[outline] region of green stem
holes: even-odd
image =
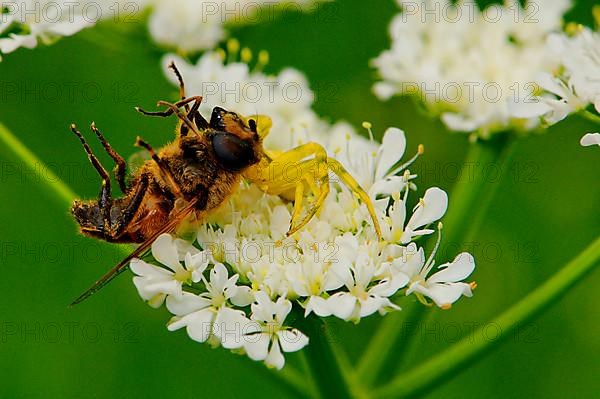
[[[600,124],[600,116],[588,111],[584,109],[584,110],[579,111],[579,115],[588,120],[594,122],[598,124]]]
[[[485,214],[496,193],[501,181],[491,181],[485,169],[491,165],[500,166],[505,169],[509,167],[508,162],[512,157],[515,140],[506,134],[492,141],[479,141],[471,144],[469,151],[463,163],[460,175],[450,193],[449,208],[443,219],[444,227],[443,243],[447,246],[449,244],[460,246],[468,232],[473,232],[479,229],[482,218]]]
[[[313,316],[302,320],[300,328],[310,339],[309,345],[304,349],[311,374],[314,381],[320,398],[351,398],[352,396],[348,385],[345,379],[334,351],[329,341],[331,337],[326,325],[321,319]]]
[[[514,334],[516,330],[538,314],[547,309],[596,266],[600,260],[600,236],[551,278],[516,304],[485,326],[481,327],[472,335],[463,339],[446,350],[417,367],[411,371],[397,377],[388,384],[374,392],[376,398],[387,398],[412,397],[423,394],[448,377],[453,376],[471,361],[481,360],[483,355]],[[495,325],[495,331],[501,332],[498,336],[492,339],[484,331],[487,325]]]
[[[506,168],[514,147],[510,138],[503,136],[493,141],[477,142],[470,145],[469,151],[464,161],[460,175],[451,192],[448,211],[443,220],[445,225],[443,241],[445,245],[451,244],[459,246],[469,231],[471,236],[477,231],[500,183],[489,181],[484,171],[487,166],[493,163],[500,162]],[[389,316],[385,318],[360,360],[355,376],[363,385],[370,386],[378,380],[382,381],[390,379],[396,372],[402,362],[398,360],[403,358],[409,353],[413,345],[414,334],[402,334],[406,327],[420,324],[429,313],[424,307],[418,307],[409,315],[409,319]]]
[[[54,194],[59,201],[68,204],[69,207],[76,196],[76,194],[57,176],[34,154],[6,127],[0,123],[0,140],[4,143],[5,147],[11,149],[17,157],[23,161],[25,165],[33,170],[40,168],[44,170],[44,178],[37,180],[44,184],[48,192]]]

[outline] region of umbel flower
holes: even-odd
[[[533,102],[522,98],[512,106],[512,111],[515,116],[530,118],[539,117],[546,125],[551,125],[562,120],[572,113],[580,113],[600,123],[600,33],[584,26],[571,24],[567,28],[567,32],[554,34],[548,38],[548,51],[554,58],[559,67],[555,69],[553,73],[540,73],[537,78],[537,82],[543,91],[541,95],[535,97]],[[587,146],[596,144],[600,146],[600,133],[589,133],[581,138],[581,145]],[[588,107],[594,111],[587,111]],[[598,23],[600,27],[600,17]]]
[[[85,28],[94,26],[100,19],[117,18],[126,6],[128,16],[140,10],[145,1],[105,0],[62,1],[50,0],[2,0],[0,4],[0,61],[2,54],[10,53],[21,47],[34,48],[40,43],[49,44],[61,37],[73,35]]]
[[[205,101],[212,106],[219,105],[239,112],[269,114],[273,119],[271,148],[288,149],[303,141],[318,141],[368,188],[384,233],[384,240],[379,240],[366,209],[344,185],[331,180],[331,190],[321,211],[302,229],[288,237],[286,233],[291,219],[292,204],[278,196],[265,194],[254,185],[243,182],[230,200],[204,221],[191,243],[165,235],[158,238],[152,248],[154,261],[133,260],[134,282],[141,297],[155,307],[164,303],[173,316],[168,325],[169,330],[185,329],[191,339],[247,354],[252,359],[276,368],[284,367],[284,353],[296,351],[311,343],[300,327],[303,318],[335,317],[355,323],[370,315],[400,310],[400,302],[408,295],[415,295],[423,302],[429,304],[428,298],[440,308],[447,309],[462,296],[471,296],[474,285],[461,282],[470,275],[475,266],[472,255],[464,254],[434,270],[433,253],[426,260],[418,239],[436,232],[431,225],[440,220],[446,211],[448,200],[446,193],[437,187],[428,188],[420,200],[412,198],[416,178],[408,169],[410,162],[402,162],[406,141],[404,132],[394,127],[385,131],[382,145],[360,136],[349,125],[341,123],[331,125],[318,118],[311,108],[313,95],[301,73],[290,68],[277,75],[268,75],[241,62],[225,62],[222,53],[208,52],[194,65],[178,59],[179,66],[187,79],[190,92],[200,91],[202,82],[258,84],[279,89],[254,102],[234,97],[230,88],[227,96],[205,90]],[[287,102],[281,86],[295,83],[303,94],[296,102]],[[421,146],[416,155],[424,153]],[[230,61],[238,56],[229,54]],[[409,208],[411,200],[417,204]]]
[[[72,2],[65,2],[22,0],[20,1],[0,1],[0,54],[10,53],[20,47],[33,48],[38,44],[38,40],[47,43],[61,36],[69,36],[86,27],[94,25],[94,21],[83,17],[81,9],[75,10]]]
[[[241,25],[260,21],[273,20],[279,13],[305,11],[310,11],[315,0],[302,0],[298,1],[286,0],[242,0],[236,1],[230,0],[217,2],[204,0],[149,0],[151,11],[149,19],[149,30],[152,37],[157,43],[171,48],[175,48],[182,52],[191,52],[212,49],[221,41],[227,37],[226,26]]]
[[[256,1],[242,0],[237,1],[231,0],[217,2],[202,0],[84,0],[80,1],[30,0],[0,0],[0,55],[10,53],[21,47],[34,48],[40,43],[49,44],[64,36],[70,36],[88,27],[94,26],[99,20],[111,18],[115,20],[125,19],[138,22],[142,20],[142,12],[147,11],[149,34],[155,42],[168,48],[176,49],[181,53],[189,53],[212,49],[228,36],[226,27],[272,20],[281,14],[313,11],[317,0],[260,0]]]
[[[536,94],[535,78],[540,71],[551,72],[557,65],[557,60],[546,50],[546,41],[549,34],[560,30],[564,12],[571,6],[569,0],[540,0],[522,5],[517,0],[507,0],[504,5],[492,4],[481,11],[474,1],[460,0],[456,3],[446,0],[425,0],[419,1],[397,0],[403,11],[394,17],[389,28],[392,41],[391,48],[381,53],[371,64],[379,71],[382,80],[374,85],[373,90],[380,99],[385,100],[395,95],[419,94],[428,109],[437,114],[450,130],[475,133],[473,137],[489,138],[493,133],[510,129],[528,130],[538,126],[539,118],[517,118],[509,113],[509,102]]]

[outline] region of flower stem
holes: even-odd
[[[600,124],[600,116],[593,113],[584,109],[584,110],[579,111],[579,115],[580,115],[584,118],[595,123]]]
[[[445,246],[460,247],[467,235],[472,235],[478,231],[484,217],[502,181],[495,181],[488,174],[489,168],[492,164],[496,170],[499,166],[506,170],[510,165],[514,148],[515,139],[508,135],[504,135],[492,141],[479,141],[471,144],[469,151],[463,163],[459,177],[451,191],[448,211],[442,220],[445,224],[443,241]]]
[[[465,237],[473,235],[477,232],[487,210],[501,182],[490,182],[484,172],[485,168],[492,164],[500,162],[504,168],[508,167],[514,147],[512,139],[504,136],[492,141],[479,141],[471,144],[467,155],[463,163],[459,177],[451,192],[451,199],[449,203],[449,209],[443,220],[445,225],[444,246],[449,244],[455,247],[460,247]],[[410,352],[415,334],[403,334],[406,328],[420,324],[429,313],[425,307],[418,307],[411,312],[408,319],[392,315],[385,318],[361,358],[354,377],[369,387],[378,380],[382,381],[389,380],[403,363],[399,360]]]
[[[331,336],[324,321],[311,315],[302,321],[299,327],[309,336],[310,340],[309,344],[305,349],[308,364],[320,398],[348,398],[352,397],[349,387],[344,377],[338,361],[330,343]]]
[[[5,147],[11,149],[17,157],[21,159],[26,165],[34,171],[41,167],[44,171],[44,178],[37,180],[45,185],[48,192],[52,194],[61,202],[70,205],[75,197],[76,199],[76,194],[38,158],[6,127],[0,123],[0,140],[4,143]]]
[[[484,326],[468,337],[463,339],[443,352],[410,371],[397,377],[388,384],[374,392],[376,398],[386,398],[411,397],[422,394],[447,377],[455,375],[460,369],[470,361],[482,359],[484,354],[497,347],[499,343],[513,335],[518,328],[549,307],[566,293],[568,289],[586,276],[600,261],[600,236],[552,277],[539,287],[488,324],[493,324],[500,333],[497,337],[492,339],[483,333]]]

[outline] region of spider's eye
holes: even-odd
[[[217,159],[221,165],[227,169],[234,170],[239,170],[256,162],[256,158],[252,146],[235,135],[223,132],[216,132],[212,138],[212,146]]]
[[[255,120],[253,119],[249,119],[248,122],[249,127],[251,130],[252,131],[256,133],[257,131],[257,125]]]

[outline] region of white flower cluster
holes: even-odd
[[[58,38],[75,34],[85,28],[92,26],[102,19],[118,16],[125,6],[125,0],[87,0],[79,1],[35,0],[2,0],[0,4],[0,55],[10,53],[21,47],[34,48],[41,42],[45,44],[51,43]],[[127,10],[128,14],[139,11],[141,2],[127,2]]]
[[[550,125],[559,122],[572,113],[579,112],[589,112],[584,110],[592,104],[595,108],[597,120],[600,121],[600,70],[600,33],[593,31],[589,28],[579,25],[573,27],[574,33],[570,35],[566,33],[554,34],[548,38],[548,52],[553,56],[560,67],[555,69],[553,73],[540,73],[537,79],[537,84],[545,91],[541,96],[535,97],[536,101],[526,101],[522,99],[513,106],[513,115],[527,118],[540,117],[545,123]],[[588,133],[580,140],[583,146],[600,145],[600,133]]]
[[[132,21],[140,16],[143,11],[150,9],[148,22],[150,35],[156,43],[185,52],[191,52],[212,49],[227,36],[225,26],[271,20],[282,14],[313,11],[316,0],[226,0],[222,1],[190,0],[84,0],[80,1],[48,0],[2,0],[0,4],[0,55],[10,53],[21,47],[34,48],[41,42],[47,45],[60,37],[72,35],[87,27],[92,26],[101,19],[111,18]]]
[[[310,10],[314,0],[241,0],[208,1],[204,0],[150,0],[152,9],[149,22],[150,34],[157,43],[186,52],[212,49],[227,36],[225,26],[253,23],[260,21],[271,20],[282,12],[294,12]]]
[[[375,84],[374,92],[381,99],[388,99],[394,95],[419,94],[430,111],[441,114],[441,119],[450,130],[472,132],[486,139],[493,133],[511,128],[532,129],[538,125],[538,118],[521,119],[513,117],[509,111],[509,103],[515,99],[530,96],[536,91],[535,78],[540,71],[552,71],[557,64],[545,48],[547,35],[560,29],[564,12],[570,7],[570,0],[530,0],[523,6],[516,0],[507,0],[504,5],[492,4],[481,11],[474,1],[460,0],[455,4],[449,0],[397,0],[403,11],[394,17],[389,30],[392,41],[391,49],[384,51],[372,63],[381,75],[382,81]]]
[[[277,196],[265,194],[252,184],[244,183],[224,206],[204,220],[192,243],[166,235],[160,236],[151,248],[156,265],[135,258],[131,263],[135,284],[141,297],[154,307],[165,305],[174,316],[167,326],[171,330],[185,328],[190,338],[247,354],[250,358],[280,369],[284,364],[283,352],[296,351],[308,344],[308,338],[295,326],[297,319],[332,316],[355,322],[366,316],[400,309],[397,303],[404,296],[413,294],[425,304],[429,297],[439,308],[448,308],[463,295],[471,297],[474,284],[462,282],[475,270],[474,258],[468,253],[459,254],[452,262],[440,265],[433,273],[435,249],[428,258],[415,241],[420,237],[434,233],[429,226],[444,216],[449,199],[444,191],[435,187],[427,189],[412,211],[406,208],[414,177],[406,168],[414,159],[399,166],[406,144],[404,132],[395,128],[386,130],[381,146],[361,137],[348,125],[330,126],[316,117],[311,109],[312,95],[304,77],[295,70],[285,70],[276,77],[250,71],[247,65],[237,62],[224,64],[216,53],[207,53],[195,66],[178,59],[179,66],[188,83],[186,87],[190,92],[197,93],[202,82],[277,83],[281,85],[294,81],[301,87],[307,100],[286,104],[283,95],[275,94],[272,100],[252,104],[228,97],[221,100],[216,94],[204,96],[208,107],[219,105],[241,113],[268,113],[273,119],[272,135],[276,144],[284,145],[290,136],[321,143],[356,177],[374,200],[384,239],[379,241],[365,206],[359,203],[350,190],[332,180],[330,193],[322,209],[305,228],[288,237],[286,233],[290,225],[292,204]],[[291,148],[297,140],[290,140],[285,148]]]

